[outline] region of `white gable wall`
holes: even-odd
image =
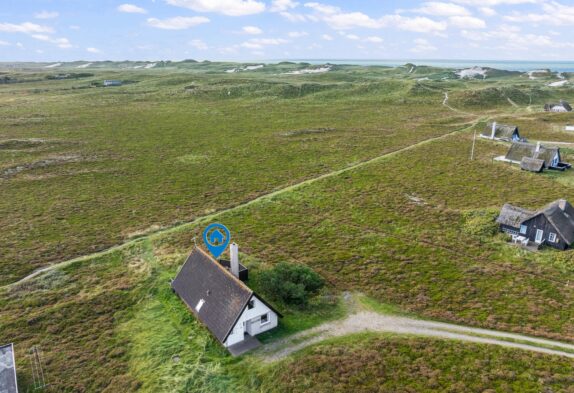
[[[258,298],[253,295],[254,307],[250,309],[246,307],[224,344],[227,347],[243,341],[245,332],[253,336],[269,330],[277,326],[278,322],[278,315],[273,311]],[[268,314],[268,323],[261,325],[261,316],[267,314]]]

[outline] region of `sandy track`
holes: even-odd
[[[7,289],[15,285],[21,284],[45,273],[56,269],[65,267],[69,265],[86,261],[118,251],[148,239],[152,239],[189,228],[195,225],[213,220],[217,218],[225,213],[247,207],[260,202],[271,199],[276,196],[299,189],[303,187],[325,179],[329,178],[390,158],[401,153],[408,151],[435,141],[441,140],[456,134],[470,130],[481,120],[479,119],[467,126],[445,134],[425,139],[413,144],[378,156],[341,169],[326,173],[321,175],[286,187],[258,197],[244,203],[224,209],[208,215],[199,217],[189,222],[166,228],[112,247],[103,251],[83,256],[42,267],[21,279],[13,283],[1,286],[0,289]]]
[[[345,319],[326,323],[263,347],[259,352],[264,361],[270,362],[280,360],[297,351],[327,339],[356,333],[371,332],[389,333],[422,336],[501,346],[552,355],[567,357],[574,359],[574,345],[551,340],[537,338],[516,334],[484,329],[467,327],[453,324],[420,320],[411,318],[378,314],[371,311],[363,311],[352,314]]]

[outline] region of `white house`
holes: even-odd
[[[230,247],[231,260],[227,268],[226,261],[218,262],[199,247],[195,248],[189,256],[172,283],[172,288],[186,304],[192,312],[226,348],[242,342],[246,339],[276,327],[281,314],[240,280],[240,271],[246,270],[239,262],[237,245],[233,243]]]
[[[560,100],[560,103],[554,103],[546,104],[544,108],[546,112],[570,112],[573,110],[572,109],[571,105],[567,102],[563,100]]]
[[[122,86],[122,81],[118,80],[104,80],[104,85],[105,87],[116,86]]]
[[[566,125],[565,127],[565,131],[574,131],[574,125]]]

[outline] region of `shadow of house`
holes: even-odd
[[[508,204],[504,204],[496,221],[500,226],[500,230],[511,235],[522,236],[538,245],[547,245],[556,249],[564,250],[572,246],[574,242],[574,208],[565,200],[561,199],[551,203],[537,211],[531,211]]]

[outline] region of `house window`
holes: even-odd
[[[549,241],[552,242],[556,242],[557,236],[555,233],[550,233],[549,236]]]
[[[261,316],[261,325],[262,325],[266,324],[270,322],[269,317],[269,313],[267,313]]]
[[[256,300],[252,299],[248,302],[248,309],[253,309],[255,306],[255,301]]]
[[[520,234],[526,234],[527,232],[527,226],[525,225],[521,225],[520,228]]]

